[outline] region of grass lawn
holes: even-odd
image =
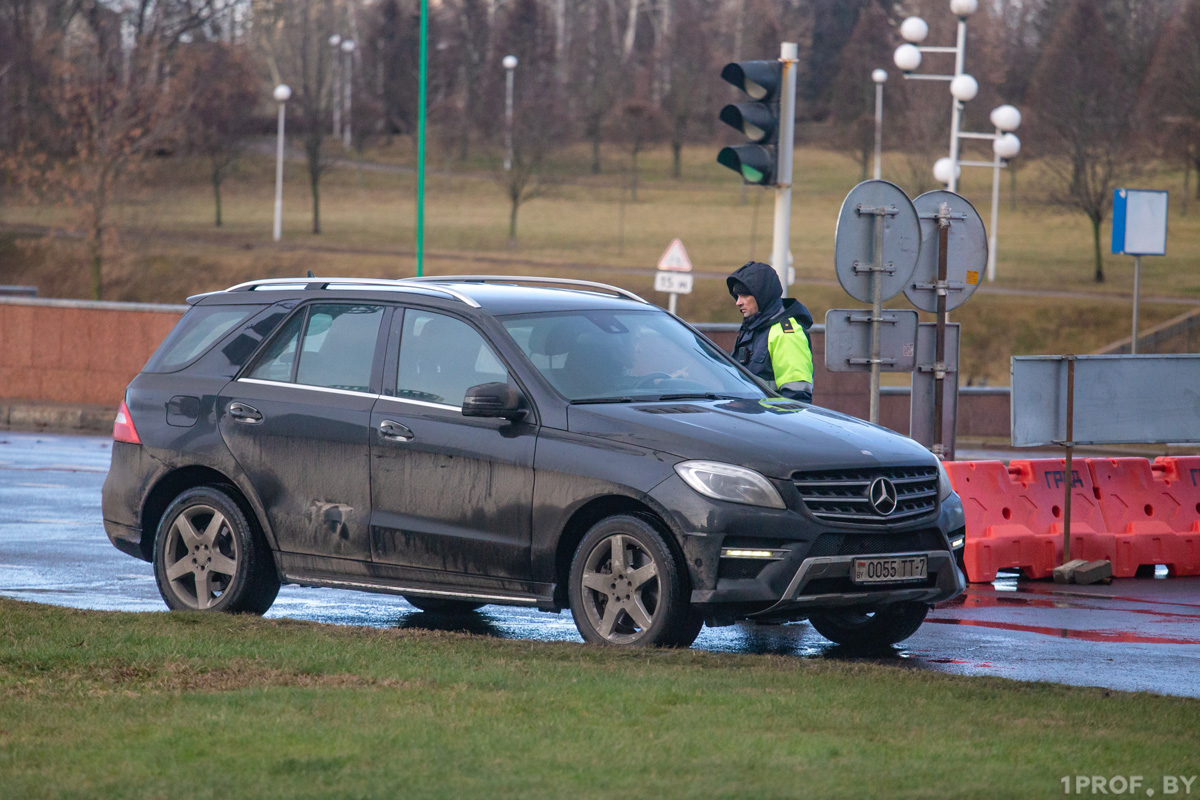
[[[582,645],[497,640],[454,633],[367,629],[221,615],[87,612],[0,599],[0,798],[225,797],[669,798],[673,797],[1018,798],[1061,796],[1063,775],[1144,775],[1153,787],[1162,775],[1194,771],[1197,700],[948,675],[873,662],[669,651],[621,651]]]
[[[426,207],[426,273],[543,274],[615,282],[665,304],[666,297],[652,292],[652,276],[629,271],[652,269],[671,238],[682,238],[701,277],[694,294],[680,298],[679,313],[690,321],[735,321],[739,318],[719,278],[750,258],[770,259],[773,193],[756,187],[743,192],[735,175],[715,163],[715,145],[684,149],[684,179],[669,178],[670,151],[662,147],[641,156],[639,200],[630,202],[625,162],[616,149],[607,149],[604,174],[588,174],[586,147],[561,152],[549,166],[546,193],[521,207],[516,248],[508,248],[508,205],[485,158],[462,164],[431,158]],[[287,163],[283,242],[270,241],[274,175],[272,159],[248,153],[223,190],[225,225],[213,226],[213,202],[203,163],[177,158],[154,161],[116,214],[117,234],[105,271],[106,299],[169,302],[255,277],[305,274],[403,277],[415,272],[415,175],[408,141],[397,139],[393,148],[368,152],[360,165],[353,157],[329,170],[322,182],[322,234],[311,234],[311,203],[303,161]],[[1047,187],[1045,171],[1036,161],[1021,167],[1015,211],[1004,180],[1000,213],[998,280],[984,286],[951,318],[964,324],[963,381],[1008,384],[1008,357],[1014,354],[1089,352],[1129,334],[1132,258],[1107,255],[1110,229],[1101,234],[1108,280],[1094,283],[1090,224],[1082,215],[1042,203]],[[797,149],[792,232],[799,295],[822,322],[828,308],[861,306],[837,286],[833,265],[835,223],[842,200],[859,178],[857,165],[844,155],[810,146]],[[1167,256],[1142,260],[1142,295],[1200,300],[1200,213],[1181,214],[1181,175],[1157,169],[1138,181],[1137,186],[1173,191]],[[86,263],[78,240],[10,235],[0,238],[0,283],[37,284],[43,296],[84,297],[89,289]],[[68,212],[9,192],[0,203],[0,225],[67,225]],[[960,190],[989,220],[990,171],[967,169]],[[1143,330],[1177,315],[1189,307],[1143,300],[1141,311]],[[884,175],[914,195],[932,185],[915,186],[899,154],[886,154]],[[1093,292],[1098,298],[1031,298],[988,292],[990,288]]]

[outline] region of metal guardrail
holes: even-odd
[[[25,297],[38,297],[38,286],[16,285],[0,285],[0,296]]]

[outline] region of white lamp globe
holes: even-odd
[[[1021,145],[1019,138],[1014,133],[1004,133],[993,141],[993,150],[996,156],[1002,159],[1007,160],[1015,157],[1020,153]]]
[[[888,75],[886,71],[882,69],[876,69],[871,72],[871,77],[874,83],[878,84],[882,84],[887,81]]]
[[[356,44],[353,40],[349,39],[344,39],[341,44],[341,49],[343,52],[348,54],[353,52],[355,48]]]
[[[502,61],[503,67],[508,70],[515,69],[518,63],[518,58],[512,55],[506,55]]]
[[[904,72],[910,72],[915,70],[920,66],[922,59],[922,55],[919,49],[913,44],[905,44],[900,46],[895,50],[893,59],[896,66]]]
[[[961,17],[968,16],[976,11],[978,7],[978,0],[950,0],[950,10],[955,14]]]
[[[937,159],[933,168],[933,175],[938,182],[945,184],[949,184],[951,180],[951,159],[947,157]],[[955,164],[954,177],[957,179],[961,174],[961,166]]]
[[[967,102],[973,99],[977,96],[979,88],[977,81],[971,75],[965,74],[954,77],[950,84],[950,92],[955,99],[961,102]]]
[[[990,120],[995,127],[1000,130],[1006,132],[1012,132],[1019,128],[1021,121],[1021,114],[1019,110],[1011,105],[1006,104],[996,107],[990,114]]]
[[[342,37],[338,34],[334,34],[329,37],[329,44],[333,47],[338,47],[342,41]]]
[[[281,84],[276,86],[273,92],[274,99],[279,103],[284,103],[289,100],[292,93],[290,87],[285,84]]]
[[[906,42],[917,43],[924,41],[928,34],[929,30],[928,24],[921,17],[911,16],[902,21],[899,29],[901,36]]]

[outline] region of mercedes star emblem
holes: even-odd
[[[871,484],[868,491],[868,498],[875,511],[882,516],[887,516],[894,512],[898,504],[898,498],[895,486],[889,479],[882,477],[875,479]]]

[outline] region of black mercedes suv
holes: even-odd
[[[773,623],[807,619],[825,637],[844,644],[897,643],[918,629],[932,603],[953,598],[965,588],[954,554],[965,532],[962,507],[937,459],[915,441],[854,418],[779,397],[688,324],[623,289],[590,282],[506,277],[459,276],[394,280],[305,278],[260,280],[188,299],[191,307],[130,385],[115,422],[112,464],[103,489],[104,528],[118,550],[153,563],[159,589],[169,608],[263,613],[284,583],[398,593],[418,608],[445,613],[468,613],[485,604],[526,605],[549,611],[569,608],[584,639],[604,644],[689,646],[703,627],[747,619]]]

